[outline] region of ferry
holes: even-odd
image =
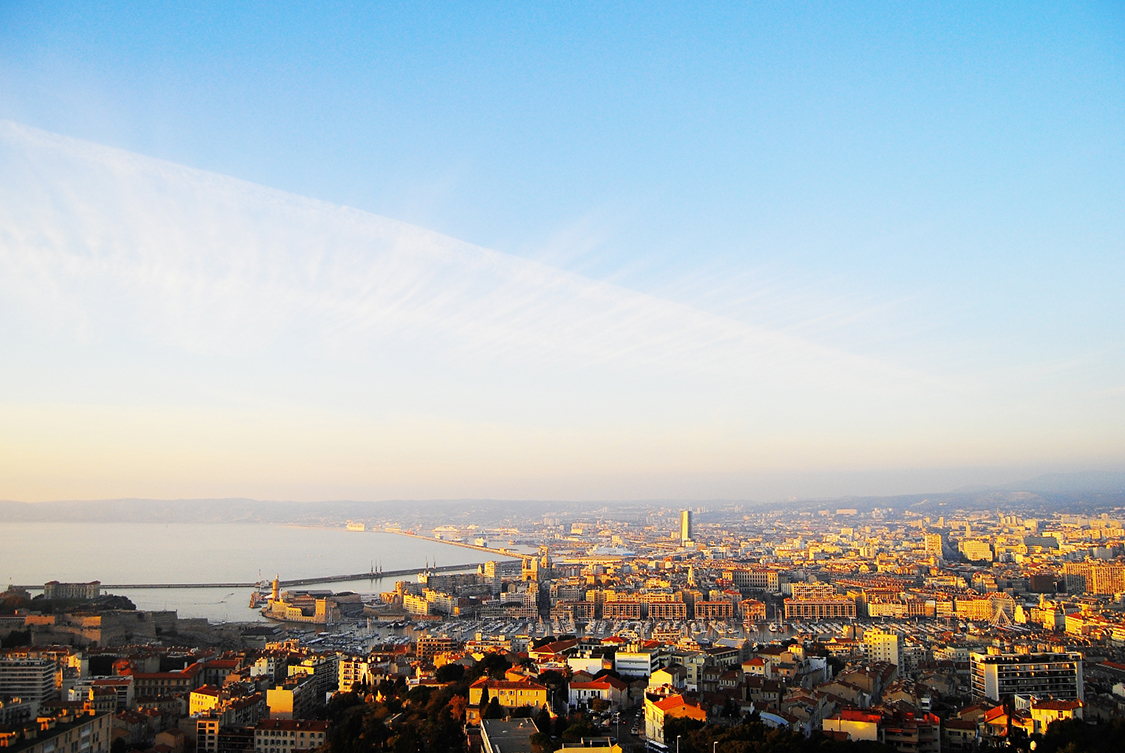
[[[354,531],[363,532],[366,530],[365,522],[356,522],[348,521],[346,524],[346,530],[350,531]]]

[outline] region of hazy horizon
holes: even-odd
[[[562,499],[558,498],[495,498],[449,497],[443,498],[295,499],[239,497],[165,498],[139,497],[77,499],[57,499],[32,501],[0,499],[0,503],[35,504],[88,504],[134,502],[209,502],[236,501],[269,504],[315,505],[326,504],[389,505],[406,501],[440,504],[495,503],[524,502],[549,505],[554,503],[566,505],[593,504],[622,505],[672,505],[745,504],[753,506],[765,506],[786,502],[828,502],[852,499],[892,499],[930,495],[938,497],[970,493],[1008,492],[1059,493],[1075,494],[1112,492],[1125,493],[1125,471],[1090,471],[1077,473],[1047,474],[1033,478],[1021,478],[998,484],[968,484],[952,488],[922,487],[884,492],[854,492],[839,494],[743,497],[617,498]]]

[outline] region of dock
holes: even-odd
[[[477,563],[380,571],[370,571],[353,574],[334,575],[282,580],[278,583],[283,588],[339,582],[364,580],[375,581],[390,578],[399,578],[418,574],[424,572],[451,572],[474,570],[478,567]],[[260,581],[246,582],[178,583],[101,584],[102,591],[140,589],[194,589],[217,588],[258,588]],[[21,586],[22,588],[37,589],[42,586]]]
[[[504,548],[487,547],[460,541],[448,540],[420,534],[408,530],[388,529],[383,532],[400,535],[435,543],[461,547],[513,559],[524,559],[537,555],[517,552]]]

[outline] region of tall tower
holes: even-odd
[[[943,558],[943,539],[941,533],[926,533],[924,536],[925,553],[935,556],[939,559]]]
[[[483,573],[485,577],[489,582],[492,593],[497,594],[501,593],[502,589],[502,576],[500,562],[496,561],[489,561],[483,564]]]
[[[692,512],[689,510],[683,510],[681,513],[681,519],[680,532],[681,544],[686,544],[692,540]]]

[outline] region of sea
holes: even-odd
[[[98,580],[104,584],[247,583],[280,576],[281,580],[438,566],[466,565],[474,569],[477,564],[502,557],[472,549],[387,532],[266,524],[0,522],[0,582],[31,587],[35,594],[46,581],[83,582]],[[141,610],[175,610],[181,618],[205,618],[213,622],[247,622],[263,620],[258,611],[249,607],[252,588],[106,588],[102,591],[126,596]],[[309,585],[301,588],[375,594],[392,589],[399,576]]]

